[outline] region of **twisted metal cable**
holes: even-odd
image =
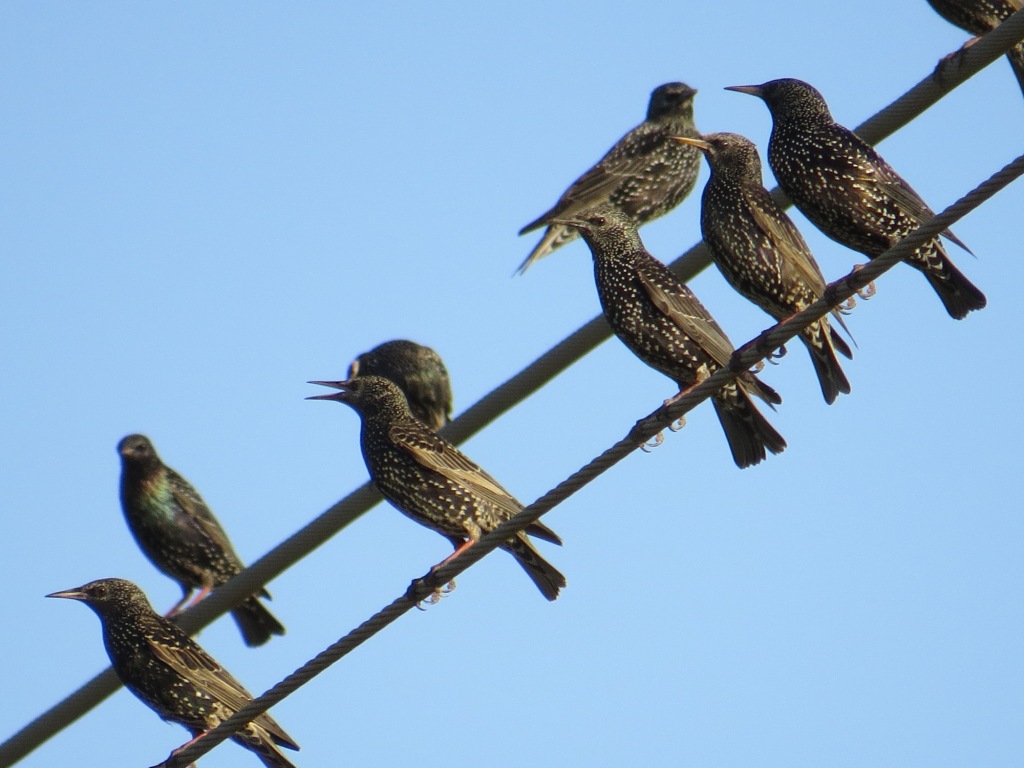
[[[180,624],[187,631],[194,633],[234,607],[375,505],[382,497],[368,484],[362,485],[180,616]],[[907,124],[946,94],[998,58],[1024,38],[1024,11],[1018,11],[987,35],[944,64],[941,78],[931,75],[854,129],[863,138],[874,145]],[[598,315],[522,370],[479,400],[445,428],[444,435],[454,443],[461,443],[563,372],[567,368],[610,337],[610,329],[603,317]],[[109,667],[0,744],[0,768],[14,764],[112,694],[120,684]],[[698,243],[669,265],[683,281],[688,281],[710,264],[710,256],[703,243]],[[777,187],[771,193],[782,206],[790,204]],[[676,409],[687,400],[681,398]]]
[[[720,369],[669,406],[664,406],[638,422],[625,437],[514,516],[483,537],[462,555],[413,582],[408,591],[205,735],[161,764],[165,768],[182,768],[197,759],[381,630],[506,541],[512,535],[528,526],[641,446],[678,418],[717,392],[736,377],[852,296],[1024,173],[1024,155],[1021,155],[966,195],[878,257],[829,285],[821,299],[800,312],[767,330],[737,350],[728,367]]]

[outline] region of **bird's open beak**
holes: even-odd
[[[310,396],[305,399],[312,400],[329,400],[341,402],[347,402],[349,393],[347,388],[349,381],[319,381],[315,380],[306,382],[308,383],[333,388],[341,391],[329,394]]]
[[[729,90],[759,97],[762,96],[761,86],[753,85],[744,85],[742,86],[733,86],[725,87],[725,90]]]
[[[86,600],[87,598],[85,594],[78,588],[57,592],[46,595],[49,598],[61,598],[79,600]]]
[[[678,142],[693,146],[704,152],[710,151],[711,145],[707,142],[703,140],[687,137],[682,137],[672,136],[671,139]]]

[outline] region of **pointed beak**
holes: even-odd
[[[588,227],[587,223],[578,219],[572,218],[567,218],[563,219],[551,219],[549,223],[552,224],[558,224],[572,227],[576,229],[587,229]]]
[[[697,148],[703,152],[707,152],[711,149],[711,145],[707,142],[703,140],[687,137],[680,137],[672,136],[674,137],[668,137],[675,141],[689,145]]]
[[[319,381],[315,380],[306,382],[308,383],[333,388],[341,391],[329,394],[310,396],[304,399],[311,400],[328,400],[342,402],[347,402],[349,393],[347,389],[348,381]]]
[[[725,87],[725,90],[728,90],[743,93],[758,97],[762,97],[762,90],[761,86],[753,85],[743,85],[741,86],[733,86]]]
[[[49,598],[61,598],[86,601],[87,597],[79,588],[72,589],[57,592],[46,595]]]

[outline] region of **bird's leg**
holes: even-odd
[[[440,562],[430,568],[428,577],[444,566],[455,559],[476,543],[477,539],[473,538],[463,541],[456,537],[447,537],[455,546],[454,552]],[[416,606],[422,610],[420,603],[425,602],[429,605],[435,604],[441,599],[452,592],[456,588],[455,580],[453,579],[443,585],[434,587],[427,596],[416,601]],[[415,599],[415,595],[425,586],[423,578],[413,582],[406,594],[408,598]]]
[[[187,607],[190,608],[194,606],[203,600],[212,590],[212,586],[203,586],[199,591],[193,600],[189,603]]]
[[[202,731],[193,736],[188,742],[174,749],[164,761],[152,767],[153,768],[162,768],[170,762],[181,752],[199,740],[206,735],[207,731]],[[195,768],[196,764],[194,762],[189,764],[186,768]]]
[[[165,618],[171,618],[173,617],[183,610],[183,606],[188,602],[193,592],[192,589],[183,589],[183,595],[181,599],[165,614]]]

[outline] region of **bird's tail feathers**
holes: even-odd
[[[564,576],[541,556],[521,531],[514,538],[501,547],[513,555],[547,599],[551,601],[555,600],[558,596],[560,589],[565,587],[567,582]]]
[[[786,448],[786,442],[759,411],[745,390],[741,386],[730,385],[712,400],[717,415],[725,433],[735,462],[741,469],[762,462],[766,457],[766,450],[776,454],[780,453]]]
[[[823,320],[808,327],[801,335],[801,339],[807,347],[825,400],[830,404],[834,402],[840,393],[850,394],[851,387],[836,356],[837,349],[848,357],[852,356],[848,347],[826,320]],[[841,345],[836,345],[837,338]]]
[[[232,615],[242,634],[246,645],[253,647],[262,645],[269,641],[272,635],[282,635],[286,632],[284,627],[256,597],[251,597],[231,611]]]

